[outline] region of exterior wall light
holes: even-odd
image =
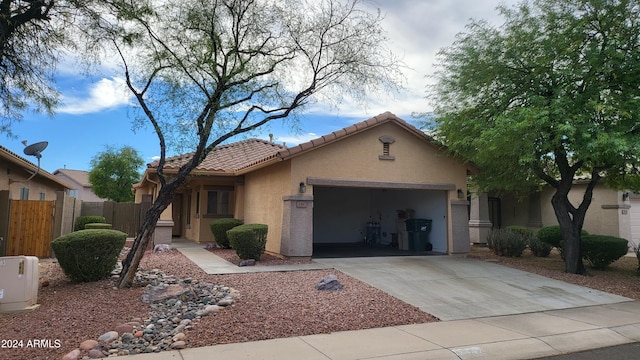
[[[459,199],[462,199],[464,197],[464,193],[462,189],[457,189],[457,195]]]
[[[622,201],[627,201],[629,198],[629,192],[626,192],[622,194]]]
[[[301,193],[305,193],[306,191],[306,186],[304,182],[300,182],[299,187],[299,192]]]

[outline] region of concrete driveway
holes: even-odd
[[[579,286],[499,265],[474,259],[452,256],[407,256],[405,257],[377,257],[314,259],[315,262],[327,265],[378,288],[443,320],[455,320],[526,313],[632,301],[631,299]]]

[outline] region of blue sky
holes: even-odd
[[[323,104],[318,104],[309,112],[301,116],[299,132],[292,131],[288,125],[276,121],[251,136],[268,140],[268,134],[273,133],[276,141],[291,146],[337,130],[384,112],[389,111],[410,122],[418,124],[411,114],[428,111],[428,103],[424,98],[429,75],[433,72],[433,61],[438,50],[453,43],[456,33],[463,31],[470,18],[483,19],[498,23],[500,19],[495,8],[501,3],[515,4],[517,0],[501,1],[495,0],[378,0],[371,3],[386,14],[383,24],[391,40],[389,47],[410,67],[405,70],[406,82],[404,91],[386,99],[370,99],[365,105],[343,104],[336,108]],[[125,145],[131,146],[139,152],[146,163],[153,161],[159,154],[158,140],[149,128],[132,131],[133,113],[131,109],[132,98],[124,87],[124,83],[117,67],[104,65],[98,73],[88,76],[78,71],[78,67],[62,63],[57,74],[57,86],[62,95],[62,104],[53,117],[35,114],[25,114],[23,121],[14,124],[11,129],[18,138],[10,139],[0,133],[0,145],[36,163],[36,158],[24,155],[22,141],[26,140],[30,144],[41,141],[48,141],[48,147],[42,154],[41,167],[51,173],[60,168],[80,170],[90,170],[90,160],[108,145],[119,148]],[[168,155],[174,154],[169,148]]]

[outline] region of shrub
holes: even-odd
[[[222,218],[214,220],[210,223],[210,228],[216,242],[220,247],[225,248],[230,248],[230,245],[227,233],[231,229],[243,224],[242,220],[231,218]]]
[[[59,237],[52,241],[51,245],[61,267],[65,273],[72,281],[81,282],[87,282],[100,280],[109,276],[115,267],[120,253],[126,241],[127,234],[116,230],[98,229],[87,229],[73,232]]]
[[[112,224],[104,223],[87,223],[86,225],[85,223],[84,229],[112,229]]]
[[[604,269],[612,263],[628,253],[628,240],[612,236],[598,235],[588,235],[582,237],[582,252],[583,258],[589,262],[593,268],[600,269]]]
[[[550,245],[546,243],[541,241],[535,236],[531,236],[529,239],[529,247],[534,256],[539,257],[548,257],[553,247]]]
[[[556,247],[559,251],[562,259],[564,259],[564,253],[562,249],[562,242],[563,242],[561,230],[559,225],[555,225],[553,226],[549,226],[539,229],[536,235],[539,240],[553,247]],[[583,229],[581,232],[581,238],[589,235],[587,231]]]
[[[235,250],[240,259],[253,259],[258,261],[265,250],[268,226],[264,224],[245,224],[233,228],[227,232],[228,237],[231,248]]]
[[[496,255],[511,257],[520,257],[527,245],[527,238],[517,231],[506,229],[494,229],[488,237],[488,242]]]
[[[101,216],[78,216],[80,217],[76,218],[75,224],[74,231],[83,230],[85,229],[86,224],[93,223],[106,223],[106,221],[105,217]]]
[[[559,225],[555,225],[553,226],[549,226],[539,229],[536,235],[538,240],[544,243],[548,244],[553,247],[561,248],[562,236],[561,231]]]
[[[518,232],[519,233],[526,237],[535,235],[535,232],[532,230],[526,227],[522,226],[515,226],[511,225],[513,226],[507,226],[505,229]]]

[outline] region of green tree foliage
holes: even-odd
[[[111,46],[121,57],[127,84],[139,106],[142,122],[151,126],[157,135],[160,147],[160,159],[151,169],[156,172],[160,188],[129,253],[124,261],[119,287],[130,286],[156,223],[190,173],[218,145],[230,138],[253,130],[272,121],[292,117],[320,96],[338,101],[345,97],[361,99],[377,91],[385,93],[396,89],[401,78],[400,63],[385,47],[386,38],[382,29],[380,13],[370,13],[360,0],[347,1],[335,0],[182,0],[166,2],[142,1],[115,1],[105,4],[104,16],[95,18],[97,25],[87,33],[87,38]],[[180,144],[193,150],[190,157],[167,177],[164,169],[167,144]]]
[[[73,49],[72,31],[76,30],[75,22],[80,14],[86,14],[93,0],[40,0],[36,1],[14,0],[2,0],[0,4],[0,132],[12,138],[11,124],[22,119],[23,111],[30,110],[52,114],[58,103],[58,93],[53,85],[53,75],[62,48]]]
[[[97,196],[118,202],[126,202],[134,200],[134,195],[132,191],[132,185],[140,180],[139,168],[145,163],[136,150],[131,147],[127,146],[117,149],[108,146],[106,150],[96,155],[91,161],[91,169],[89,173],[89,182],[91,183],[93,191]]]
[[[567,273],[584,273],[584,268],[580,254],[580,234],[595,186],[602,178],[618,187],[637,186],[638,182],[628,181],[638,176],[640,165],[640,18],[640,2],[633,0],[538,0],[523,3],[513,8],[499,7],[505,21],[499,28],[482,21],[472,21],[451,46],[441,51],[433,97],[439,134],[451,150],[479,165],[484,171],[473,179],[479,190],[493,189],[526,192],[535,190],[545,183],[555,188],[552,204],[565,242],[563,248]],[[567,197],[577,176],[588,178],[589,182],[579,205],[574,206]]]

